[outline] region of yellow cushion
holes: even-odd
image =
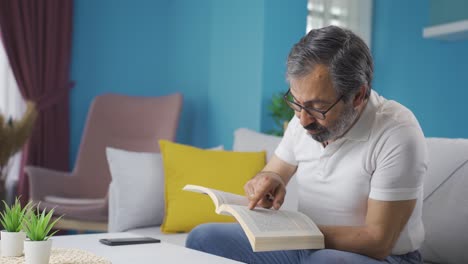
[[[235,218],[228,216],[222,216],[215,213],[215,207],[211,199],[207,196],[181,190],[187,184],[193,184],[244,195],[243,187],[246,182],[262,169],[265,165],[265,152],[238,152],[205,150],[164,140],[159,141],[163,162],[165,181],[165,217],[161,228],[161,232],[170,233],[189,232],[191,229],[200,224],[210,222],[233,222]]]

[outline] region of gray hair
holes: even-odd
[[[333,85],[339,96],[343,96],[343,100],[346,102],[354,95],[358,92],[362,85],[366,85],[367,89],[365,98],[368,98],[371,91],[371,83],[373,76],[373,61],[369,49],[362,39],[351,31],[335,26],[330,26],[312,30],[297,43],[294,45],[289,54],[287,62],[287,80],[295,79],[303,77],[311,72],[316,65],[321,64],[326,65],[329,70]]]

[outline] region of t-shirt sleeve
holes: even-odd
[[[380,149],[376,154],[376,167],[371,180],[371,186],[369,198],[376,200],[389,201],[410,200],[418,198],[423,189],[423,179],[427,170],[427,148],[424,136],[422,132],[418,126],[403,126],[387,131],[387,136],[383,135],[381,141],[382,143],[375,149]]]
[[[289,123],[287,128],[279,145],[278,146],[275,151],[275,155],[283,161],[295,166],[297,166],[298,163],[295,156],[294,151],[294,145],[295,137],[299,123],[299,119],[295,116],[293,116],[293,117]]]

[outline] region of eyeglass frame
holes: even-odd
[[[322,120],[326,120],[326,115],[334,106],[338,104],[339,101],[343,99],[344,96],[342,95],[327,109],[323,111],[310,107],[303,106],[293,101],[288,100],[288,95],[292,95],[290,96],[294,99],[296,98],[291,94],[290,89],[291,91],[290,87],[284,95],[283,94],[283,99],[287,104],[293,111],[298,112],[305,110],[308,115],[315,118]],[[322,115],[322,119],[317,116],[308,111],[313,111]],[[300,110],[300,111],[299,111],[294,108],[291,104],[292,104],[300,108]]]

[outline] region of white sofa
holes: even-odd
[[[421,250],[424,260],[428,263],[461,264],[468,263],[468,224],[468,194],[464,192],[468,189],[468,139],[427,138],[430,162],[424,188],[424,196],[423,217],[426,233],[426,239]],[[275,149],[281,138],[255,132],[247,129],[237,129],[234,134],[233,151],[253,151],[266,150],[269,159]],[[168,242],[180,245],[184,245],[187,234],[162,234],[157,226],[141,228],[134,228],[126,231],[141,235],[156,237]],[[288,187],[287,195],[284,207],[291,209],[297,208],[297,199],[296,182],[292,180]],[[118,209],[113,201],[117,199],[115,192],[110,192],[110,201],[109,218],[110,232],[125,231],[112,228],[113,224],[118,221],[116,212]]]

